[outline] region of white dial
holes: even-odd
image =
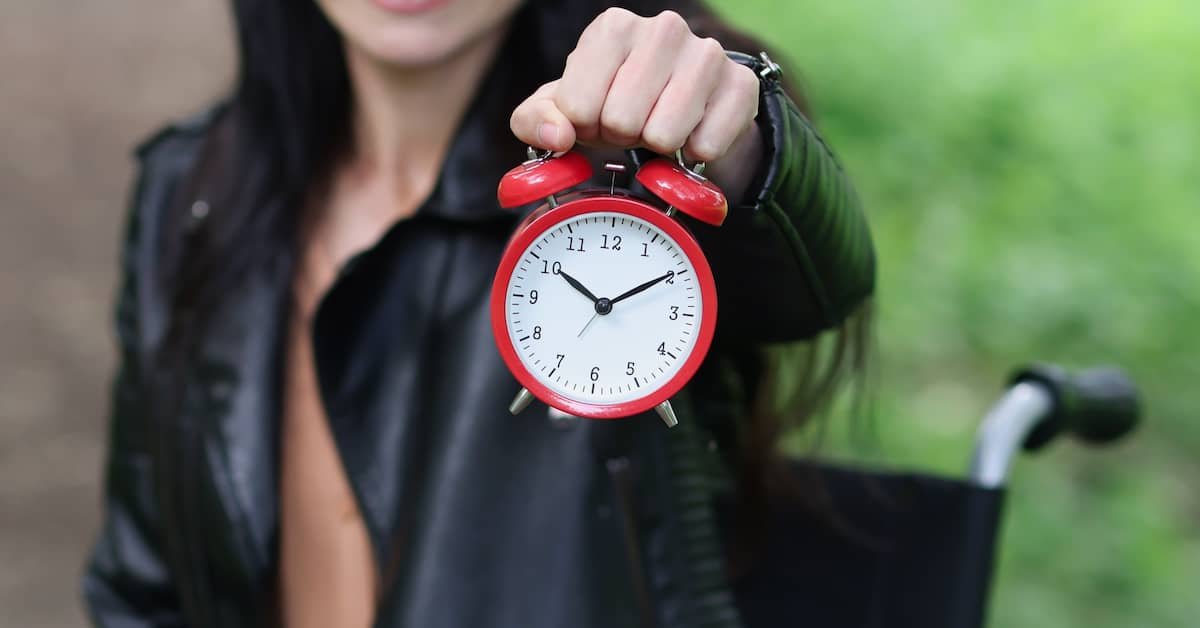
[[[548,388],[572,400],[594,404],[615,404],[645,397],[672,379],[695,348],[704,311],[699,281],[692,263],[675,240],[650,223],[623,213],[596,212],[564,220],[545,231],[521,253],[508,285],[505,320],[516,354],[529,372]]]

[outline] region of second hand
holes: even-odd
[[[595,319],[600,315],[599,312],[593,313],[593,315],[577,335],[579,339],[588,328]]]

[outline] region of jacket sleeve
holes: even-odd
[[[146,176],[144,171],[133,193],[133,210],[123,246],[120,285],[118,290],[115,322],[119,351],[119,365],[112,388],[109,443],[105,472],[102,527],[83,576],[83,593],[90,616],[95,625],[107,628],[136,628],[184,626],[178,599],[164,553],[164,532],[159,512],[152,461],[151,434],[142,381],[138,295],[139,277],[139,230],[137,208],[143,201]]]
[[[695,223],[694,230],[712,265],[718,288],[718,338],[722,342],[781,342],[809,338],[846,320],[874,290],[875,260],[871,238],[860,202],[845,172],[816,130],[785,92],[779,80],[767,79],[762,84],[758,121],[766,154],[742,206],[731,207],[726,223],[719,228]]]

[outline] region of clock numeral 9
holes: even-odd
[[[627,367],[626,372],[627,375],[634,375],[635,371],[635,363],[631,361],[627,363]]]
[[[529,304],[537,304],[539,296],[537,289],[530,291],[529,296]]]
[[[556,261],[551,265],[547,260],[543,260],[543,269],[540,274],[553,274],[558,275],[561,271],[561,264]]]
[[[542,330],[541,326],[535,326],[533,330],[532,338],[539,341],[542,337]]]
[[[590,375],[590,380],[594,382],[599,380],[599,370],[598,366],[591,368]]]
[[[677,320],[679,317],[678,310],[679,312],[679,306],[670,306],[670,310],[669,319],[672,320]]]
[[[568,251],[585,252],[584,245],[584,238],[578,238],[578,249],[575,246],[576,237],[568,237],[569,244],[567,249]]]
[[[609,236],[605,234],[602,235],[603,241],[601,249],[608,249],[618,251],[622,250],[621,245],[622,239],[620,235],[612,235],[612,244],[610,248],[609,243]]]

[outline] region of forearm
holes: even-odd
[[[725,187],[733,206],[723,227],[693,226],[713,264],[720,295],[719,332],[725,340],[780,341],[807,338],[841,323],[873,292],[875,267],[874,251],[861,204],[840,164],[809,122],[783,91],[778,81],[764,81],[758,116],[758,131],[736,149],[750,151],[758,141],[758,157],[730,154],[711,176]]]
[[[704,175],[715,183],[725,194],[731,206],[745,205],[756,175],[769,155],[765,155],[762,128],[757,124],[752,124],[738,138],[723,157],[706,165]]]

